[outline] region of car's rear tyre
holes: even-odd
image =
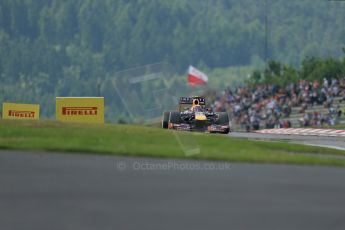
[[[171,113],[170,111],[169,119],[169,123],[172,123],[177,124],[181,123],[181,119],[180,112],[172,111]]]
[[[217,123],[220,125],[229,125],[229,117],[227,112],[219,112],[219,118]]]
[[[222,133],[224,134],[228,134],[230,132],[230,128],[225,129]]]
[[[170,112],[163,112],[162,124],[162,128],[165,129],[169,128],[168,127]]]
[[[219,114],[219,118],[217,123],[220,125],[229,126],[229,117],[227,112],[220,112]],[[226,129],[221,133],[228,134],[230,131],[230,127]]]

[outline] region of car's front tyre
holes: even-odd
[[[163,112],[162,124],[162,128],[164,129],[168,129],[169,120],[170,112]]]

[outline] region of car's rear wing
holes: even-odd
[[[206,105],[206,101],[204,97],[201,97],[198,96],[194,97],[181,97],[179,101],[179,111],[182,111],[182,105],[193,105],[193,101],[196,100],[198,100],[198,104],[203,107]]]
[[[203,106],[207,104],[206,103],[205,98],[201,97],[181,97],[179,103],[180,104],[188,105],[192,105],[193,104],[193,100],[197,99],[199,102],[199,104]]]

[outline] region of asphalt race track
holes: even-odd
[[[71,230],[104,229],[114,230],[143,229],[294,229],[333,229],[345,230],[345,168],[311,167],[275,165],[239,164],[217,162],[119,157],[76,154],[39,153],[12,151],[0,151],[0,230],[32,229]]]
[[[345,138],[343,137],[336,137],[318,136],[296,135],[273,134],[252,133],[242,132],[233,132],[229,134],[229,136],[237,138],[252,139],[262,140],[279,141],[287,141],[289,142],[303,144],[317,146],[321,146],[345,150]]]

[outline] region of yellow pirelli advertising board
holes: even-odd
[[[3,103],[3,105],[2,112],[3,110],[2,117],[4,119],[9,119],[28,120],[38,120],[39,118],[39,114],[40,106],[37,104],[27,104],[9,103]]]
[[[91,123],[100,123],[98,124],[104,123],[104,97],[56,97],[56,119],[60,121],[74,122]]]

